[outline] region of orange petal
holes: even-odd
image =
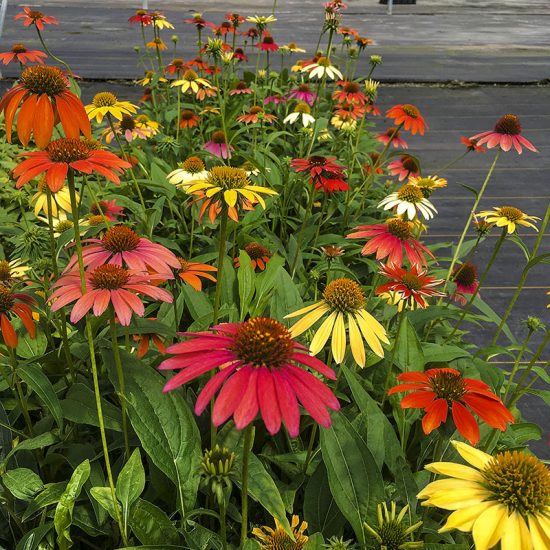
[[[34,141],[39,148],[44,149],[49,143],[52,137],[54,122],[54,115],[51,103],[47,94],[41,94],[36,105],[36,109],[34,117]]]
[[[25,99],[19,112],[17,123],[17,132],[19,139],[24,146],[27,146],[30,139],[31,132],[33,128],[34,120],[38,98],[36,95],[32,95]]]

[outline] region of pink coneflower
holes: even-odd
[[[251,94],[254,92],[253,91],[246,82],[241,80],[237,83],[233,89],[229,91],[229,95],[246,95]]]
[[[389,163],[387,167],[390,174],[394,176],[398,176],[399,182],[411,176],[418,176],[420,173],[420,167],[417,160],[413,157],[409,155],[402,155],[399,159]]]
[[[16,61],[24,65],[28,63],[33,63],[44,64],[44,59],[48,57],[46,53],[36,50],[29,50],[21,43],[13,44],[9,52],[0,53],[0,61],[5,65],[10,63]]]
[[[454,268],[452,274],[451,279],[456,285],[456,291],[452,294],[451,298],[464,305],[467,303],[467,299],[463,296],[464,294],[473,295],[477,292],[479,285],[476,266],[470,262],[464,262],[463,264],[457,265]]]
[[[111,264],[104,264],[86,272],[86,285],[87,291],[83,294],[79,273],[71,272],[64,275],[51,286],[54,290],[50,298],[53,302],[52,311],[57,311],[62,307],[76,300],[70,315],[71,322],[75,323],[82,319],[92,308],[94,316],[101,316],[111,304],[120,323],[124,326],[129,326],[133,312],[143,318],[145,308],[143,303],[137,295],[142,294],[161,301],[171,303],[173,299],[172,295],[164,289],[159,288],[152,283],[160,280],[149,275],[133,273],[122,267]]]
[[[520,155],[523,152],[522,145],[534,152],[539,152],[532,143],[521,135],[521,127],[519,119],[515,114],[506,114],[499,119],[495,125],[494,130],[480,133],[470,138],[472,140],[477,140],[478,145],[486,144],[489,149],[499,146],[504,151],[509,151],[513,146]]]
[[[209,141],[204,144],[203,149],[207,150],[212,154],[218,157],[222,158],[227,159],[231,158],[231,151],[234,148],[230,146],[227,143],[226,137],[224,132],[220,130],[213,132]]]
[[[166,350],[176,356],[162,362],[159,368],[164,370],[181,369],[164,387],[165,392],[175,389],[213,370],[220,369],[206,384],[198,397],[195,407],[195,414],[200,415],[220,389],[213,408],[212,421],[217,427],[233,416],[237,429],[241,430],[251,423],[259,412],[269,433],[277,434],[283,421],[290,436],[297,437],[300,431],[300,403],[320,426],[328,427],[332,424],[328,409],[339,410],[340,406],[332,391],[317,377],[307,371],[306,366],[333,380],[337,377],[334,371],[308,353],[306,348],[293,340],[287,328],[272,318],[258,317],[238,324],[227,323],[214,326],[210,331],[186,333],[191,339],[170,347]]]
[[[398,148],[407,149],[408,145],[405,140],[400,137],[398,129],[395,127],[390,127],[386,132],[378,134],[375,138],[386,146],[389,143],[391,138],[391,144],[394,148]]]
[[[149,270],[162,275],[169,279],[173,279],[172,269],[181,267],[176,255],[165,247],[140,236],[131,228],[123,225],[117,225],[109,229],[101,239],[86,239],[84,243],[92,243],[84,247],[82,252],[84,264],[88,270],[92,270],[99,266],[107,263],[120,266],[126,266],[132,270],[145,272]],[[72,270],[76,266],[77,258],[73,256],[64,272],[66,273]]]
[[[44,31],[44,25],[52,24],[58,25],[58,21],[55,17],[51,16],[45,16],[41,11],[32,10],[28,7],[23,7],[23,13],[19,13],[14,16],[15,20],[19,19],[23,19],[24,26],[35,25],[39,31]]]
[[[101,200],[92,204],[90,209],[91,215],[101,215],[105,216],[108,220],[112,221],[116,221],[120,217],[125,215],[123,207],[118,206],[115,199],[109,201],[105,200]]]
[[[416,239],[412,236],[410,223],[397,218],[393,218],[381,224],[357,226],[354,233],[349,234],[346,238],[354,239],[356,238],[369,239],[362,249],[361,254],[368,255],[376,253],[376,260],[382,260],[387,258],[388,263],[401,267],[403,263],[404,251],[410,264],[426,268],[427,264],[425,254],[435,259],[432,253]]]
[[[288,99],[296,99],[302,101],[308,103],[311,107],[317,98],[316,94],[310,90],[310,87],[306,84],[301,84],[297,89],[291,90],[288,94]]]
[[[271,52],[275,52],[279,50],[279,46],[275,42],[272,36],[265,31],[263,36],[262,41],[257,44],[256,47],[263,51]]]
[[[266,104],[273,103],[277,105],[281,103],[285,103],[288,99],[279,94],[274,94],[276,95],[267,96],[264,100],[264,104]]]
[[[479,145],[477,140],[472,138],[462,137],[460,139],[463,144],[467,147],[468,151],[474,151],[477,153],[481,153],[479,152],[485,153],[486,151],[485,147],[483,145]]]

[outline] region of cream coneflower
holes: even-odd
[[[396,215],[407,215],[408,219],[411,220],[420,214],[427,220],[431,219],[437,211],[431,202],[425,197],[420,187],[412,184],[406,184],[396,191],[390,194],[379,203],[377,207],[382,207],[386,210],[390,210],[396,208]]]
[[[296,105],[294,109],[283,121],[283,123],[293,124],[300,120],[303,127],[307,127],[315,122],[315,118],[311,114],[311,109],[309,105],[305,102],[301,101]]]
[[[208,172],[205,167],[204,162],[199,157],[191,156],[181,163],[181,168],[175,169],[167,175],[167,178],[170,183],[183,188],[189,186],[191,182],[204,179],[208,176]]]
[[[493,210],[481,211],[477,215],[489,223],[493,223],[498,227],[506,227],[509,235],[515,232],[518,225],[534,228],[538,232],[536,225],[530,223],[541,219],[537,217],[527,215],[517,208],[512,206],[495,207]]]
[[[472,533],[476,550],[486,550],[500,543],[502,550],[541,550],[550,548],[550,471],[546,465],[533,455],[518,450],[501,452],[492,456],[465,443],[452,441],[453,446],[469,466],[451,462],[436,462],[426,466],[427,471],[449,477],[431,482],[418,494],[418,498],[425,499],[422,506],[433,506],[452,511],[440,532],[447,532],[454,529]]]
[[[123,101],[119,101],[113,93],[109,92],[100,92],[95,95],[91,104],[85,106],[86,112],[90,120],[94,119],[98,124],[102,122],[104,117],[108,114],[120,121],[124,115],[130,115],[137,112],[138,107],[129,102]]]
[[[10,261],[4,259],[0,261],[0,285],[9,286],[18,279],[25,279],[27,271],[31,270],[31,266],[25,265],[22,259],[18,258]]]
[[[307,330],[328,313],[328,316],[316,331],[309,348],[311,353],[315,355],[321,352],[330,336],[333,356],[336,363],[342,363],[346,352],[346,321],[348,328],[351,352],[358,365],[364,367],[366,358],[363,339],[377,356],[383,357],[385,353],[380,342],[389,343],[384,327],[371,315],[364,308],[366,301],[365,295],[359,284],[347,277],[334,280],[327,285],[324,291],[322,300],[292,313],[284,318],[291,318],[306,314],[290,328],[291,334],[295,337]]]
[[[343,79],[343,75],[339,69],[332,65],[330,58],[326,57],[321,57],[314,63],[309,63],[301,68],[301,72],[307,72],[310,79],[315,78],[323,78],[325,75],[328,80],[335,80],[336,78]]]
[[[51,192],[51,210],[52,216],[57,217],[60,211],[71,212],[70,194],[67,187],[62,187],[58,192]],[[42,210],[47,215],[49,210],[48,207],[47,188],[46,177],[43,175],[38,184],[37,191],[31,199],[31,203],[34,204],[34,212],[37,217]],[[76,195],[77,201],[79,201],[79,195],[77,192]]]

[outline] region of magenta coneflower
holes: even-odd
[[[394,176],[398,176],[399,181],[402,181],[407,178],[411,176],[418,176],[420,173],[420,167],[418,161],[413,157],[409,155],[404,155],[399,158],[400,159],[390,162],[387,167],[389,173]]]
[[[275,42],[272,36],[268,33],[264,31],[264,35],[262,41],[257,44],[256,47],[263,51],[271,52],[275,52],[279,50],[279,46]]]
[[[308,103],[311,107],[317,98],[316,94],[310,90],[310,87],[306,84],[301,84],[297,89],[291,90],[288,94],[288,99],[296,99],[302,101]]]
[[[408,145],[405,140],[401,138],[397,127],[390,127],[387,131],[376,135],[376,139],[385,145],[387,145],[391,139],[391,144],[394,148],[398,148],[407,149]]]
[[[145,272],[149,270],[162,275],[166,278],[173,279],[172,269],[181,267],[179,261],[175,255],[165,247],[140,236],[132,229],[123,225],[119,225],[110,228],[101,239],[88,239],[83,242],[92,243],[84,247],[82,252],[84,264],[88,270],[92,270],[99,266],[107,263],[120,266],[126,266],[132,270]],[[75,266],[77,261],[76,256],[72,257],[64,273],[70,272]]]
[[[316,422],[325,427],[332,425],[328,409],[339,410],[340,406],[332,391],[317,377],[307,371],[306,366],[334,381],[336,374],[321,361],[310,355],[305,347],[293,340],[287,328],[272,318],[258,317],[238,324],[226,323],[215,326],[209,331],[183,334],[192,338],[167,348],[167,352],[176,355],[162,362],[159,368],[164,370],[181,369],[164,387],[166,393],[214,370],[220,369],[206,384],[198,397],[195,407],[195,414],[200,415],[221,388],[213,409],[212,421],[217,427],[233,416],[237,429],[241,430],[253,421],[259,411],[269,434],[277,434],[283,421],[290,436],[298,437],[300,429],[300,403]]]
[[[249,59],[242,48],[236,48],[233,53],[234,54],[234,58],[238,60],[240,62],[248,62]]]
[[[227,144],[226,136],[224,132],[220,130],[215,131],[211,134],[211,138],[202,148],[220,158],[227,159],[231,158],[231,151],[234,148]]]
[[[520,155],[523,152],[522,145],[534,152],[539,152],[532,143],[521,135],[521,127],[519,119],[515,114],[506,114],[499,119],[495,125],[494,130],[480,133],[471,137],[470,140],[476,140],[478,145],[486,144],[489,149],[498,146],[504,151],[509,151],[513,146]]]
[[[277,105],[280,103],[284,103],[288,100],[285,97],[279,94],[273,94],[275,95],[268,96],[264,98],[264,104],[266,104],[273,103]]]
[[[470,262],[464,262],[463,264],[457,265],[454,268],[452,274],[451,279],[456,285],[456,291],[452,294],[451,298],[464,305],[468,302],[464,295],[473,295],[477,292],[479,285],[476,266]]]
[[[57,311],[62,307],[76,300],[70,315],[71,322],[76,323],[92,309],[95,316],[101,316],[111,304],[121,325],[129,326],[133,312],[142,318],[144,314],[144,304],[137,295],[142,294],[161,301],[170,303],[174,300],[171,294],[155,285],[159,279],[148,275],[135,273],[117,265],[104,264],[86,272],[86,285],[87,291],[83,294],[79,273],[73,271],[63,276],[51,286],[54,290],[50,298],[53,302],[52,311]]]
[[[403,263],[404,251],[410,264],[425,267],[427,264],[425,254],[434,259],[433,254],[417,240],[412,236],[411,227],[412,223],[396,218],[392,218],[383,223],[379,224],[358,226],[355,232],[348,235],[346,238],[365,238],[370,240],[362,247],[361,255],[368,255],[376,253],[376,260],[383,260],[385,257],[389,263],[401,267]]]

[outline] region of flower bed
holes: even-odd
[[[526,319],[527,336],[519,342],[506,324],[531,268],[549,258],[539,250],[550,212],[541,220],[506,204],[482,211],[479,206],[501,154],[537,153],[514,114],[503,114],[492,129],[463,139],[464,152],[439,170],[485,152],[488,172],[473,194],[467,222],[456,243],[422,243],[448,183],[441,175],[424,172],[421,159],[408,149],[407,136],[429,133],[429,123],[414,104],[398,104],[386,111],[387,131],[373,132],[380,83],[374,80],[381,57],[369,55],[369,75],[357,75],[358,61],[366,56],[372,41],[344,24],[345,3],[335,0],[324,5],[325,20],[312,58],[297,43],[278,44],[275,15],[245,17],[231,12],[218,26],[198,13],[183,21],[184,40],[198,44],[194,59],[178,58],[179,39],[162,13],[139,10],[128,21],[140,30],[143,44],[135,50],[145,71],[139,105],[104,89],[85,105],[73,70],[50,50],[43,36],[56,19],[25,7],[15,18],[35,30],[45,51],[30,51],[21,43],[0,55],[1,62],[21,64],[21,76],[0,101],[4,184],[0,196],[5,236],[0,263],[0,453],[1,543],[10,548],[67,548],[314,549],[501,548],[505,550],[550,548],[550,471],[528,450],[528,442],[541,437],[540,427],[523,421],[517,403],[529,393],[548,403],[548,392],[534,385],[549,382],[542,356],[550,334],[537,316]],[[501,318],[482,300],[483,287],[507,240],[520,245],[527,259],[518,288]],[[480,325],[493,328],[492,340],[479,347],[471,343],[470,332]],[[488,263],[475,265],[490,233],[498,234]],[[539,232],[532,248],[523,244],[520,231]],[[541,330],[543,342],[532,350],[531,338]],[[494,361],[511,357],[509,370]]]

